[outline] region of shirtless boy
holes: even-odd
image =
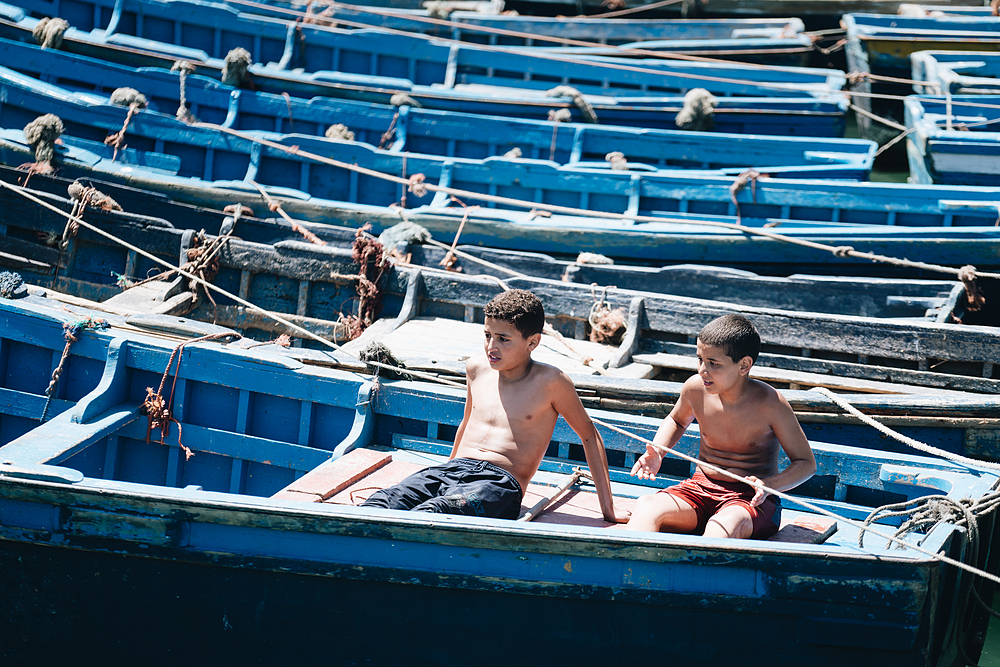
[[[531,359],[531,352],[540,344],[545,314],[539,298],[524,290],[510,290],[495,297],[484,309],[485,354],[467,360],[467,394],[464,413],[448,462],[417,472],[395,485],[376,492],[364,502],[364,506],[512,519],[519,517],[523,491],[537,470],[549,444],[558,416],[562,416],[582,441],[604,519],[613,522],[627,521],[627,514],[615,512],[603,442],[583,406],[569,377],[557,368]]]
[[[675,446],[692,421],[697,420],[701,433],[698,459],[778,491],[786,491],[809,479],[817,469],[812,450],[788,402],[766,383],[747,377],[760,350],[760,338],[751,321],[733,313],[716,319],[704,326],[697,339],[698,374],[684,382],[677,402],[660,427],[652,443],[634,465],[631,474],[642,479],[654,479],[666,450]],[[694,475],[677,486],[639,498],[626,529],[701,534],[712,537],[767,539],[779,529],[781,499],[699,465]],[[780,445],[791,462],[783,471],[776,470]]]

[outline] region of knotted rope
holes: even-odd
[[[675,118],[675,124],[679,129],[691,131],[711,131],[714,127],[714,110],[718,103],[718,99],[704,88],[695,88],[688,91],[685,95],[682,108]]]
[[[752,198],[753,203],[756,204],[756,185],[757,179],[762,175],[754,169],[750,168],[739,174],[729,188],[731,200],[735,204],[737,221],[741,220],[741,216],[740,205],[737,199],[737,194],[749,184],[751,186]]]
[[[347,330],[347,335],[352,340],[360,335],[377,320],[382,308],[382,288],[379,283],[392,265],[382,243],[367,233],[369,225],[357,230],[352,247],[352,261],[358,265],[358,274],[351,277],[358,281],[357,289],[358,297],[358,315],[342,315],[339,324],[343,324]]]
[[[422,108],[422,105],[406,93],[399,92],[394,94],[390,97],[390,105],[397,107],[402,106],[408,106],[416,108]]]
[[[300,234],[311,243],[323,246],[327,245],[326,241],[321,239],[308,229],[304,227],[297,221],[288,216],[279,203],[275,200],[258,184],[254,181],[248,181],[257,189],[268,206],[271,212],[276,212],[289,223],[294,231]]]
[[[72,344],[78,340],[83,331],[88,329],[97,330],[106,330],[110,325],[106,320],[89,318],[63,324],[64,332],[63,336],[66,342],[59,362],[52,374],[51,380],[45,392],[46,399],[40,421],[44,423],[52,398],[55,394],[58,382],[66,364]]]
[[[70,217],[67,221],[60,244],[60,249],[65,250],[68,245],[70,236],[75,236],[78,230],[78,224],[73,219],[82,216],[88,206],[107,211],[122,211],[122,207],[110,197],[102,193],[92,186],[85,186],[78,181],[74,181],[67,188],[70,197],[74,204]]]
[[[595,124],[599,122],[596,113],[593,108],[580,91],[570,86],[565,85],[561,85],[546,91],[545,97],[570,97],[574,103],[583,115],[585,121],[591,123]]]
[[[985,297],[981,292],[975,283],[976,273],[975,267],[971,265],[965,265],[959,269],[958,278],[963,284],[965,288],[967,307],[969,311],[979,311],[985,304]]]
[[[175,115],[178,119],[186,123],[193,123],[198,122],[197,118],[190,112],[186,99],[186,80],[187,76],[195,71],[195,65],[187,61],[181,60],[175,62],[171,68],[171,71],[179,71],[179,106]]]
[[[35,162],[20,165],[18,169],[27,169],[30,175],[34,173],[54,173],[51,163],[55,156],[55,143],[64,131],[63,123],[60,118],[53,114],[45,114],[28,123],[23,129],[25,141],[35,149]]]
[[[606,154],[605,160],[610,163],[612,170],[628,170],[628,163],[623,153],[618,151],[617,151]]]
[[[114,148],[112,163],[116,158],[118,150],[124,147],[124,136],[132,117],[140,110],[146,108],[147,102],[146,97],[134,89],[126,87],[116,89],[110,97],[111,104],[122,106],[128,106],[128,111],[121,130],[106,137],[104,143]]]
[[[65,20],[61,18],[53,18],[45,17],[40,20],[32,31],[32,34],[35,41],[42,49],[58,49],[61,45],[65,31],[69,28],[69,23]]]
[[[597,283],[591,285],[594,301],[588,316],[588,321],[591,327],[589,338],[591,342],[606,344],[616,344],[627,330],[627,323],[625,315],[621,308],[612,309],[606,300],[607,287],[604,287],[600,297],[596,293]]]
[[[358,355],[359,359],[367,364],[367,369],[374,377],[376,383],[381,375],[388,379],[409,380],[413,379],[411,375],[393,369],[406,369],[405,364],[393,355],[390,349],[381,342],[375,341],[366,346]],[[379,365],[374,365],[367,362],[378,362]]]
[[[18,299],[27,296],[27,288],[21,275],[16,272],[4,272],[0,273],[0,298],[11,299]]]
[[[572,114],[569,109],[564,108],[549,110],[547,120],[554,123],[550,148],[549,160],[554,161],[557,141],[559,124],[565,122],[570,122],[572,119]]]
[[[239,87],[250,83],[250,78],[248,69],[252,61],[251,54],[245,49],[241,47],[236,47],[229,52],[225,57],[221,75],[221,81],[225,84],[235,87]]]
[[[516,146],[511,149],[503,154],[504,159],[517,159],[522,157],[522,150]]]
[[[193,343],[231,338],[236,339],[243,338],[240,334],[233,332],[222,332],[184,341],[173,349],[159,386],[155,394],[152,387],[147,387],[147,396],[141,409],[141,414],[148,417],[146,442],[150,443],[153,429],[159,429],[161,433],[158,444],[165,445],[164,439],[169,435],[169,427],[171,422],[177,425],[178,431],[178,446],[185,451],[185,460],[190,459],[194,454],[192,450],[181,443],[182,431],[181,423],[171,414],[171,407],[174,394],[184,346]],[[177,366],[169,397],[165,400],[162,392],[176,356]]]
[[[355,133],[349,130],[347,125],[340,123],[331,125],[325,132],[324,136],[329,139],[349,141],[355,141]]]

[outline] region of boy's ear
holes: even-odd
[[[741,358],[738,364],[739,372],[743,375],[748,375],[754,363],[753,359],[748,355]]]
[[[539,332],[528,337],[528,350],[533,351],[540,343],[541,339],[541,335]]]

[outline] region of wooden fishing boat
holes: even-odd
[[[942,323],[975,320],[975,315],[963,309],[964,287],[960,282],[943,280],[796,275],[785,277],[764,276],[736,269],[688,264],[650,267],[624,264],[600,264],[558,259],[549,255],[459,244],[452,268],[466,276],[493,276],[503,279],[518,275],[576,283],[724,301],[734,304],[865,317],[922,320]],[[5,188],[0,190],[0,208],[7,213],[4,233],[0,237],[0,266],[20,273],[31,283],[95,301],[107,300],[120,292],[115,274],[137,279],[158,267],[133,251],[121,256],[114,241],[83,229],[71,237],[62,253],[55,246],[65,230],[65,217]],[[183,204],[156,193],[90,179],[85,183],[119,204],[124,211],[88,207],[82,216],[162,259],[175,262],[193,239],[184,230],[217,235],[231,233],[245,243],[271,245],[304,238],[287,220],[254,217],[248,209],[235,218],[234,213]],[[68,214],[76,201],[67,196],[73,180],[37,173],[30,178],[30,193]],[[448,246],[415,241],[401,241],[393,248],[413,266],[441,268]],[[354,228],[321,224],[298,223],[330,249],[350,251],[357,236]],[[17,185],[24,177],[24,171],[0,165],[0,180]],[[117,264],[109,263],[108,257],[118,257]],[[345,253],[338,262],[349,264]]]
[[[63,37],[63,49],[107,59],[121,57],[132,66],[172,66],[179,58],[211,71],[222,71],[224,58],[236,45],[247,49],[256,62],[275,62],[275,66],[250,68],[256,86],[262,77],[271,80],[267,91],[307,97],[323,94],[362,96],[366,101],[389,102],[393,93],[405,92],[426,108],[545,119],[551,108],[569,108],[575,119],[592,119],[591,113],[573,102],[573,97],[552,98],[559,86],[569,86],[583,96],[599,122],[673,129],[675,115],[682,107],[684,94],[692,88],[705,88],[720,99],[715,114],[731,114],[732,125],[718,129],[746,133],[815,136],[843,136],[847,99],[841,92],[844,73],[830,69],[774,68],[735,64],[681,63],[658,60],[629,62],[534,55],[480,45],[455,44],[420,36],[389,34],[375,30],[343,31],[245,15],[221,5],[168,2],[135,4],[145,18],[140,21],[123,9],[125,18],[89,34],[70,29]],[[0,36],[21,41],[35,41],[30,32],[39,22],[10,6]],[[134,26],[160,25],[165,20],[176,26],[177,44],[151,40],[175,38],[173,33],[126,34]],[[122,44],[144,53],[134,54],[128,50],[104,50],[108,44]],[[331,80],[332,91],[317,92],[316,83]],[[190,42],[188,35],[215,34],[215,38]],[[503,112],[492,108],[499,103],[514,105]],[[150,51],[168,55],[164,58],[149,58]]]
[[[597,17],[571,16],[544,17],[462,11],[452,12],[445,22],[430,16],[430,12],[396,12],[336,4],[312,9],[310,13],[275,10],[271,13],[280,18],[299,18],[308,22],[345,28],[371,27],[422,33],[459,41],[500,46],[553,47],[570,40],[604,46],[652,50],[731,61],[763,63],[773,65],[806,66],[813,48],[813,38],[803,33],[804,25],[800,19],[649,19],[641,18],[610,20]],[[628,55],[611,47],[605,51],[610,55]],[[244,11],[259,12],[255,7],[247,6]]]
[[[997,474],[938,460],[814,444],[819,471],[786,505],[784,520],[794,528],[769,541],[725,541],[695,536],[637,533],[609,527],[592,511],[593,497],[581,483],[535,523],[393,512],[353,506],[372,488],[445,456],[462,413],[464,390],[403,381],[368,382],[353,374],[297,363],[280,353],[205,342],[189,344],[171,358],[176,343],[113,325],[108,331],[82,331],[73,348],[103,347],[101,381],[73,407],[3,446],[0,467],[0,590],[18,612],[2,619],[9,655],[38,654],[38,641],[56,631],[62,639],[45,652],[56,658],[93,647],[98,628],[113,622],[122,638],[100,644],[107,660],[134,654],[136,649],[185,640],[236,659],[318,659],[336,645],[339,658],[417,664],[460,662],[477,646],[509,637],[509,630],[464,613],[452,620],[453,640],[429,646],[424,638],[457,608],[559,619],[543,633],[527,633],[520,646],[542,660],[703,659],[707,646],[690,638],[699,626],[750,637],[782,624],[796,627],[773,640],[768,659],[774,665],[833,665],[877,654],[898,665],[958,665],[960,655],[978,655],[987,616],[971,593],[990,603],[993,588],[935,557],[948,554],[981,569],[995,565],[995,516],[984,504],[998,484]],[[7,377],[23,367],[49,374],[48,348],[63,345],[63,325],[89,315],[29,299],[2,302],[0,324]],[[941,519],[919,533],[902,533],[902,548],[887,548],[884,538],[870,535],[859,545],[860,523],[880,506],[931,495],[974,502],[975,549],[967,526]],[[624,472],[644,444],[603,426],[614,492],[622,506],[689,473],[686,460],[665,467],[654,482],[637,484]],[[528,490],[527,502],[551,494],[580,461],[569,429],[559,423],[550,454]],[[170,428],[152,428],[141,412],[149,387],[170,386]],[[595,419],[650,438],[659,420],[595,411]],[[5,387],[4,416],[38,402],[20,387]],[[390,607],[400,628],[392,642],[376,641],[373,627]],[[746,650],[729,642],[710,645],[711,659],[734,660]],[[900,516],[874,521],[882,535],[898,530]],[[604,619],[601,633],[578,631],[596,616]],[[697,432],[686,435],[678,449],[693,454]],[[629,637],[626,647],[605,637]],[[31,351],[45,360],[32,367]]]
[[[775,137],[614,127],[601,125],[539,121],[428,110],[404,105],[398,107],[328,98],[301,99],[237,89],[194,74],[184,78],[185,106],[195,118],[239,130],[266,130],[323,136],[335,123],[345,126],[355,139],[395,153],[424,153],[455,157],[478,158],[501,156],[515,149],[526,158],[554,160],[558,163],[592,168],[611,167],[605,156],[620,151],[629,170],[679,169],[716,170],[721,175],[752,169],[783,176],[866,180],[874,159],[875,143],[862,140],[794,137]],[[142,93],[147,102],[146,113],[158,111],[173,117],[180,104],[180,73],[149,68],[137,69],[0,39],[0,78],[16,86],[34,87],[41,94],[70,98],[70,90],[112,95],[119,88],[131,88]],[[40,87],[17,72],[60,85]],[[94,108],[94,95],[76,96],[81,104]]]
[[[980,94],[993,95],[1000,93],[1000,83],[997,78],[1000,73],[1000,55],[995,52],[978,51],[974,52],[952,51],[921,51],[911,54],[912,78],[919,83],[914,83],[914,90],[918,93],[931,94],[976,95]]]
[[[723,272],[680,267],[655,273],[696,284],[686,292],[700,292],[717,300],[691,299],[668,294],[533,279],[507,269],[501,276],[508,285],[529,288],[542,297],[556,333],[545,335],[539,358],[571,373],[590,406],[618,406],[662,417],[676,399],[682,381],[695,370],[692,337],[707,320],[735,309],[761,320],[767,346],[754,373],[785,391],[811,438],[844,444],[902,449],[894,440],[870,442],[870,428],[838,414],[836,406],[807,387],[821,386],[848,392],[851,403],[932,446],[957,453],[1000,458],[999,400],[1000,381],[987,377],[993,367],[972,361],[990,354],[998,329],[936,325],[964,315],[964,291],[961,285],[819,278],[763,279]],[[347,342],[357,332],[351,319],[368,310],[355,288],[359,268],[345,242],[318,225],[310,229],[329,238],[326,247],[301,243],[289,225],[268,231],[263,221],[217,215],[214,223],[235,236],[223,242],[171,227],[165,220],[93,209],[83,216],[103,229],[103,234],[83,229],[66,236],[64,248],[54,247],[65,233],[65,218],[3,189],[3,205],[19,223],[8,223],[0,266],[20,271],[29,282],[78,298],[103,302],[90,307],[129,316],[128,323],[156,325],[164,312],[223,326],[263,342],[288,333],[304,346],[297,354],[311,363],[332,364],[313,340],[265,315],[265,310],[356,352],[375,339],[381,341],[409,366],[462,379],[462,359],[481,347],[481,307],[502,289],[497,278],[404,268],[384,268],[378,283],[381,318],[356,341]],[[213,283],[244,301],[216,293],[213,297],[173,277],[122,292],[122,285],[150,275],[157,266],[122,242],[174,264],[186,263],[197,248],[211,248],[216,264],[205,267]],[[628,314],[626,331],[612,332],[604,345],[588,340],[602,311]],[[281,239],[266,245],[240,239],[268,234]],[[69,201],[46,195],[45,200],[68,212],[73,206]],[[782,288],[788,293],[768,298],[767,288]],[[739,295],[726,305],[717,299]],[[521,269],[533,258],[519,257]],[[894,350],[902,340],[913,341]]]
[[[969,51],[973,52],[994,49],[1000,44],[1000,19],[993,17],[918,17],[863,14],[847,14],[842,20],[847,32],[848,43],[845,50],[849,71],[858,73],[850,87],[859,94],[854,101],[863,111],[858,113],[858,125],[861,136],[883,143],[899,132],[877,122],[862,112],[869,112],[900,124],[905,116],[898,97],[912,93],[910,55],[916,52],[930,50]],[[866,74],[902,80],[869,79]],[[871,94],[893,96],[897,98],[870,97]]]
[[[1000,95],[977,95],[973,96],[910,96],[905,100],[906,124],[911,131],[907,136],[907,148],[912,182],[920,184],[935,183],[993,186],[1000,184],[1000,155],[997,144],[1000,134],[998,115],[1000,108]]]
[[[235,134],[201,126],[188,126],[160,115],[137,113],[128,125],[128,148],[115,150],[99,140],[128,113],[123,107],[105,108],[108,116],[95,116],[71,99],[21,95],[18,88],[8,87],[1,103],[6,123],[33,118],[19,103],[62,113],[69,128],[87,132],[95,141],[64,134],[55,149],[62,174],[70,178],[93,177],[169,193],[175,199],[221,209],[231,204],[260,202],[259,185],[279,200],[290,216],[325,223],[362,216],[377,224],[377,234],[407,214],[384,209],[393,202],[434,215],[420,221],[442,241],[451,242],[464,219],[462,238],[467,243],[576,256],[581,251],[598,252],[614,258],[646,262],[694,261],[756,270],[761,267],[798,266],[835,261],[839,271],[871,275],[869,259],[836,257],[832,250],[847,243],[889,256],[913,256],[917,247],[923,261],[958,266],[970,263],[987,272],[997,262],[994,191],[989,189],[914,189],[887,184],[867,190],[849,182],[758,180],[741,191],[733,180],[600,170],[571,172],[543,161],[490,158],[483,160],[388,154],[357,143],[329,141],[301,135]],[[406,180],[419,172],[428,183],[451,189],[472,204],[477,196],[514,198],[476,212],[458,204],[448,194],[418,195],[378,174]],[[19,129],[0,132],[0,161],[15,165],[31,162],[33,155]],[[790,245],[786,240],[760,237],[714,225],[735,223],[734,214],[749,228],[780,226],[783,236],[830,244],[828,249]],[[551,203],[572,207],[549,218],[529,210]],[[363,175],[351,170],[351,164],[370,170]],[[650,215],[637,224],[632,217]],[[583,217],[603,214],[614,218]]]

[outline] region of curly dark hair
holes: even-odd
[[[706,324],[698,335],[698,340],[709,346],[722,348],[729,357],[736,362],[748,355],[755,364],[759,353],[761,342],[759,334],[750,320],[739,314],[729,314],[717,318]]]
[[[484,308],[484,315],[489,318],[495,319],[510,323],[526,338],[534,334],[542,332],[545,322],[543,305],[537,296],[528,291],[520,289],[513,289],[497,294]]]

